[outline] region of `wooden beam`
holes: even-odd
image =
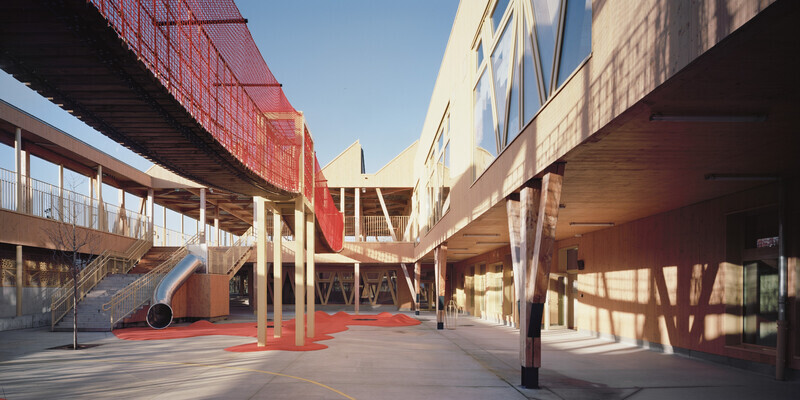
[[[414,284],[415,286],[415,315],[420,315],[420,290],[421,268],[421,261],[416,261],[414,265],[415,280]]]
[[[359,308],[361,295],[360,288],[360,263],[356,262],[354,265],[354,280],[353,284],[354,302],[354,311],[357,316],[359,313]]]
[[[407,284],[408,289],[411,295],[412,301],[413,302],[415,298],[415,294],[414,287],[410,278],[410,277],[407,264],[403,263],[402,265],[401,263],[401,268],[405,276],[405,277]]]
[[[315,283],[316,277],[314,256],[315,248],[315,223],[314,214],[310,212],[306,214],[306,264],[306,277],[307,327],[306,337],[311,338],[315,337]]]
[[[526,270],[524,264],[524,259],[520,259],[521,235],[520,228],[522,222],[520,218],[520,202],[519,195],[513,195],[506,199],[506,205],[513,272],[515,294],[514,298],[515,302],[513,306],[519,319],[517,323],[520,331],[520,362],[522,366],[526,366],[526,354],[525,348],[527,333],[527,313],[519,313],[520,305],[525,303],[525,286],[524,286]]]
[[[386,222],[391,236],[393,241],[397,241],[397,237],[394,231],[393,226],[386,207],[382,193],[380,188],[375,188]],[[405,266],[404,269],[405,272]]]
[[[281,233],[282,227],[282,221],[278,209],[274,207],[271,208],[273,219],[273,309],[273,318],[274,324],[273,336],[280,339],[282,332],[281,326],[282,322],[282,289],[283,285],[282,270],[282,237]]]
[[[445,282],[447,263],[447,244],[445,243],[434,249],[436,283],[437,299],[436,303],[437,325],[438,330],[444,329],[444,322],[445,312],[446,280]]]
[[[541,326],[552,261],[563,176],[564,164],[555,164],[542,178],[538,188],[529,186],[523,187],[520,192],[520,254],[526,268],[525,287],[525,311],[527,319],[525,341],[522,370],[522,384],[528,388],[538,388],[538,371],[541,366]]]
[[[256,197],[255,199],[257,253],[256,272],[256,288],[257,340],[257,346],[261,347],[266,346],[267,318],[267,273],[266,250],[266,240],[267,240],[265,204],[263,197]]]
[[[305,320],[304,316],[305,302],[305,292],[304,277],[305,267],[304,263],[305,251],[304,241],[305,237],[304,233],[305,225],[305,208],[303,196],[298,196],[295,200],[295,214],[294,221],[295,229],[294,233],[295,239],[295,280],[294,284],[295,304],[295,346],[303,346],[305,342]]]

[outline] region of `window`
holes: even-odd
[[[426,225],[420,229],[426,232],[449,210],[450,180],[450,122],[449,111],[447,111],[442,119],[436,136],[431,147],[425,166],[427,180],[425,188],[424,198],[420,201],[427,206],[421,211],[420,220],[426,221]]]
[[[473,179],[477,178],[502,150],[516,138],[524,125],[532,120],[546,101],[568,78],[591,53],[591,21],[592,15],[591,0],[498,0],[479,28],[475,46],[477,64],[473,89]]]
[[[498,26],[499,26],[505,11],[508,7],[509,0],[498,0],[493,11],[491,16],[493,32],[497,32]]]
[[[567,2],[564,31],[564,37],[561,52],[561,59],[559,69],[557,82],[558,86],[562,85],[568,77],[589,54],[591,47],[591,0],[575,0]]]
[[[483,51],[482,43],[479,43],[476,50],[476,55],[477,59],[476,68],[480,68],[484,58]]]

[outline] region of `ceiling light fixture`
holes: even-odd
[[[780,177],[772,175],[758,175],[736,174],[708,174],[704,176],[706,180],[715,181],[776,181],[780,180]]]
[[[570,226],[582,226],[586,227],[593,226],[604,226],[608,227],[613,226],[616,224],[612,222],[570,222]]]
[[[728,122],[732,123],[751,122],[762,122],[766,121],[767,117],[766,115],[751,114],[737,115],[676,115],[652,114],[649,119],[650,121],[661,122]]]
[[[466,233],[468,234],[464,234],[463,237],[498,237],[501,235],[499,234],[476,234]]]

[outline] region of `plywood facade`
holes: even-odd
[[[562,240],[557,243],[558,249],[577,246],[579,259],[584,262],[585,269],[569,274],[576,285],[574,300],[575,311],[574,322],[577,329],[595,332],[682,351],[694,351],[775,364],[775,348],[742,344],[742,262],[731,255],[737,253],[729,239],[729,216],[744,211],[775,206],[777,190],[775,184],[762,187],[652,216],[619,226],[586,234],[579,238]],[[793,239],[789,245],[789,305],[790,325],[797,326],[798,242]],[[800,337],[795,333],[790,340],[790,353],[796,355],[790,362],[793,368],[800,368],[800,360],[797,356]],[[791,205],[787,211],[789,225],[796,226],[800,221],[800,209]],[[791,185],[791,193],[798,194],[798,184]]]

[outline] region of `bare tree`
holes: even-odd
[[[78,319],[77,308],[79,293],[79,275],[82,269],[88,265],[96,253],[96,247],[100,239],[98,232],[93,229],[105,220],[99,213],[103,210],[96,206],[95,201],[78,194],[73,191],[67,191],[61,196],[53,196],[50,203],[51,207],[44,212],[49,217],[56,221],[43,229],[52,245],[55,259],[68,266],[73,282],[73,349],[78,349],[77,333],[78,329],[77,324]],[[73,189],[78,186],[75,181],[70,185]]]

